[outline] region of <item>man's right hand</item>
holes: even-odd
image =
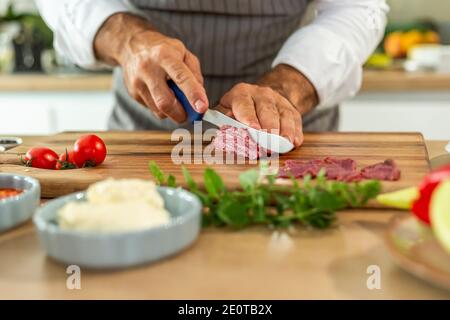
[[[94,41],[94,47],[97,57],[104,62],[113,65],[120,65],[123,70],[125,84],[130,94],[135,100],[148,107],[158,118],[163,119],[167,117],[178,123],[184,122],[187,117],[184,110],[167,84],[169,78],[173,80],[185,94],[191,104],[198,112],[203,113],[208,109],[209,102],[203,84],[203,78],[199,61],[184,45],[180,40],[168,37],[156,31],[148,22],[141,18],[127,13],[119,13],[110,17],[100,29]]]

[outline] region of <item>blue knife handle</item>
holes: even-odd
[[[190,123],[194,123],[195,121],[199,121],[203,119],[203,114],[199,113],[192,107],[184,93],[181,90],[175,83],[173,80],[168,80],[167,83],[174,93],[177,99],[180,103],[186,112]]]

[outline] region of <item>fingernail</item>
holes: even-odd
[[[194,105],[196,110],[196,111],[201,112],[202,112],[206,111],[207,107],[205,103],[201,100],[197,100]]]
[[[302,143],[302,139],[299,137],[295,137],[294,142],[294,143],[296,146],[300,146]]]

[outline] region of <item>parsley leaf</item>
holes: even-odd
[[[209,168],[207,168],[204,173],[204,180],[205,188],[210,196],[215,199],[219,199],[219,198],[223,193],[225,189],[225,187],[222,179],[213,169]]]
[[[314,184],[311,180],[311,176],[306,176],[301,183],[292,177],[292,186],[280,185],[275,184],[277,172],[270,172],[266,163],[262,163],[259,171],[254,169],[249,170],[239,175],[241,190],[228,190],[219,174],[213,168],[207,168],[204,173],[204,191],[202,191],[191,175],[188,169],[183,166],[182,171],[187,188],[201,199],[204,207],[202,223],[203,227],[212,226],[220,227],[225,226],[238,229],[254,224],[273,225],[277,227],[288,227],[295,223],[312,228],[323,229],[332,226],[336,220],[336,211],[351,207],[351,208],[364,206],[369,200],[377,196],[381,190],[381,183],[375,180],[363,182],[349,183],[334,181],[327,181],[324,169],[320,171]],[[166,179],[163,172],[153,160],[149,164],[150,171],[158,184],[166,184],[172,187],[176,187],[176,178],[171,174]]]
[[[169,175],[167,179],[167,186],[174,188],[177,186],[176,183],[176,179],[173,175]]]
[[[256,185],[259,177],[259,174],[257,170],[253,169],[251,169],[239,175],[239,180],[241,185],[244,190],[249,190],[253,189]]]
[[[149,167],[150,171],[155,179],[157,184],[161,185],[165,183],[165,178],[164,174],[155,161],[150,161],[149,163]]]

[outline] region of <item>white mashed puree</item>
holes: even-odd
[[[144,180],[134,179],[124,179],[120,180],[109,179],[90,185],[87,191],[87,202],[72,202],[65,205],[58,213],[60,227],[64,229],[94,231],[128,231],[155,227],[169,222],[170,217],[168,212],[164,208],[164,201],[157,191],[156,186],[153,182]]]

